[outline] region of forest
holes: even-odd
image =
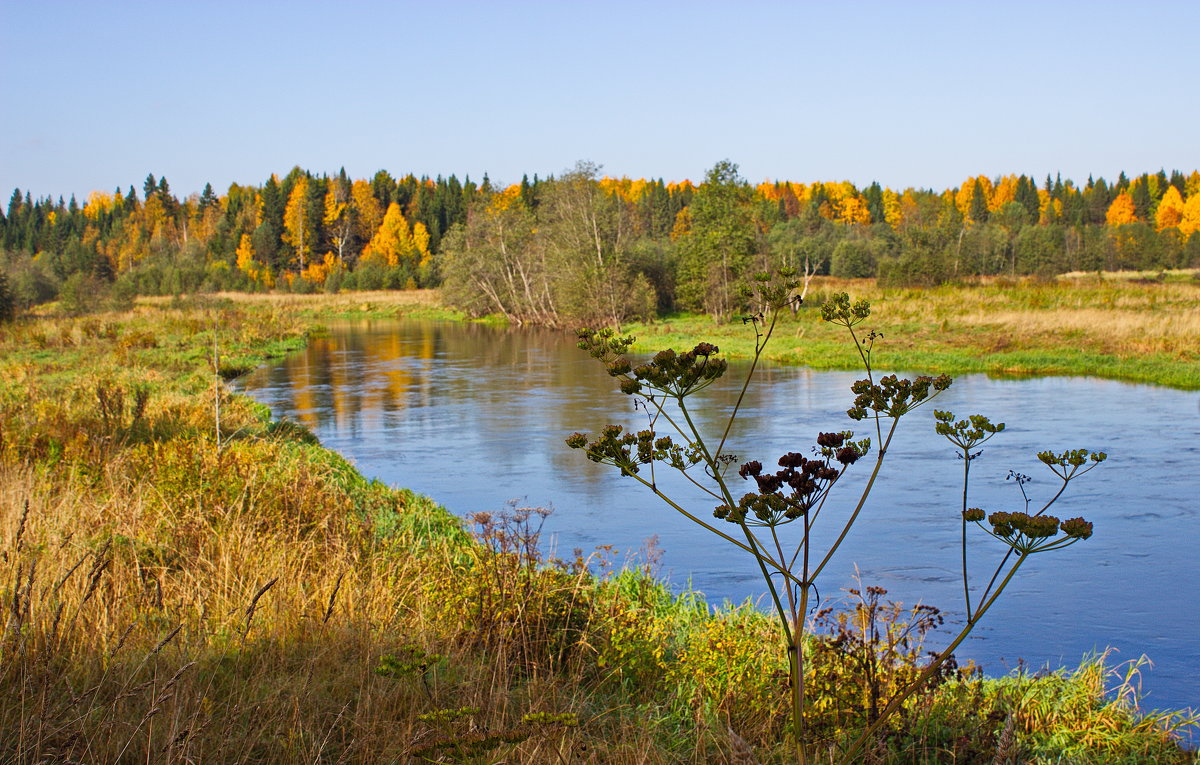
[[[1089,177],[1084,185],[1049,175],[1040,182],[1026,175],[967,178],[958,188],[893,190],[874,183],[861,189],[849,182],[747,182],[731,161],[720,161],[698,183],[604,177],[599,166],[585,161],[558,175],[502,186],[451,177],[394,177],[383,169],[368,180],[315,174],[297,167],[258,186],[232,184],[221,196],[210,186],[179,199],[165,177],[147,176],[141,188],[90,193],[86,200],[39,198],[15,188],[0,218],[0,302],[7,314],[57,298],[70,313],[126,305],[136,296],[231,290],[300,292],[441,287],[446,302],[473,315],[497,314],[516,324],[568,325],[580,322],[618,324],[676,310],[703,312],[720,319],[742,308],[742,287],[751,273],[782,266],[839,277],[876,278],[884,286],[933,285],[995,275],[1047,277],[1075,271],[1159,270],[1200,267],[1200,172],[1162,171],[1108,181]]]

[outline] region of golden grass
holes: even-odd
[[[215,293],[214,297],[233,301],[240,304],[267,305],[277,309],[306,310],[334,312],[424,308],[438,308],[442,306],[439,291],[434,289],[403,290],[390,290],[347,292],[331,294],[251,293],[231,292]]]

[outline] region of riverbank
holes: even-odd
[[[993,279],[979,284],[913,289],[882,289],[872,280],[813,279],[804,307],[782,322],[765,357],[772,362],[826,369],[858,369],[861,362],[838,328],[821,321],[819,307],[828,296],[843,292],[872,301],[873,317],[863,330],[878,329],[884,336],[876,343],[875,362],[879,368],[930,374],[985,374],[1004,377],[1089,376],[1189,390],[1200,390],[1200,281],[1187,274],[1168,279],[1122,274],[1079,274],[1050,281]],[[318,322],[332,318],[380,318],[400,316],[463,321],[463,314],[443,306],[435,290],[324,295],[225,295],[239,304],[267,306]],[[621,331],[639,338],[634,350],[655,351],[665,346],[687,349],[701,341],[716,342],[728,356],[751,357],[754,336],[740,320],[717,324],[705,316],[677,315],[625,326]]]
[[[778,640],[771,622],[749,607],[712,614],[699,595],[676,596],[643,572],[595,579],[579,561],[544,564],[518,552],[534,538],[537,515],[485,521],[473,543],[454,517],[420,497],[367,480],[295,424],[272,422],[262,408],[225,390],[217,380],[299,346],[329,316],[446,315],[424,295],[403,293],[301,298],[287,296],[142,302],[131,312],[74,318],[49,315],[0,328],[0,587],[10,614],[1,637],[0,760],[310,762],[324,758],[355,762],[401,761],[419,755],[457,762],[485,752],[523,762],[734,762],[745,741],[767,762],[782,756],[780,666],[762,666],[763,644]],[[1183,719],[1170,713],[1138,720],[1131,675],[1117,701],[1105,701],[1104,689],[1120,682],[1100,661],[1060,678],[956,679],[912,703],[888,742],[893,762],[991,762],[1007,721],[1028,761],[1188,762],[1164,731]],[[830,653],[843,693],[822,706],[818,735],[834,741],[860,723],[861,688],[853,657]]]
[[[862,330],[878,329],[884,335],[875,345],[874,362],[879,368],[933,374],[983,373],[995,376],[1091,376],[1191,390],[1200,389],[1200,282],[1117,279],[1090,276],[1043,282],[1028,280],[1013,283],[997,280],[978,285],[899,290],[878,288],[871,280],[814,279],[803,309],[781,323],[766,358],[774,362],[805,365],[820,369],[856,369],[861,361],[838,329],[821,321],[819,307],[829,295],[844,291],[872,302],[872,317]],[[689,347],[700,339],[717,343],[725,352],[744,357],[753,353],[753,337],[740,323],[716,324],[704,317],[682,316],[646,324],[629,325],[622,330],[639,338],[637,349],[648,351],[662,346]]]

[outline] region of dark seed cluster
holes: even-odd
[[[780,525],[801,517],[822,500],[847,467],[867,453],[870,441],[850,442],[851,432],[839,433],[820,433],[817,439],[817,458],[808,458],[796,452],[791,452],[780,457],[778,463],[781,469],[773,473],[764,473],[762,464],[755,460],[742,465],[738,472],[743,479],[754,479],[759,491],[745,494],[734,507],[720,505],[714,511],[714,516],[733,523],[770,526]]]

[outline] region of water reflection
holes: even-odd
[[[368,475],[428,494],[460,514],[498,508],[513,497],[558,510],[547,525],[563,554],[608,543],[633,552],[653,533],[666,551],[666,572],[680,587],[689,580],[714,601],[760,596],[761,584],[745,556],[659,504],[640,486],[566,448],[562,439],[573,431],[594,432],[611,421],[637,428],[645,422],[599,366],[559,333],[425,322],[339,324],[305,351],[243,379],[244,389],[275,412],[303,422]],[[1126,660],[1147,652],[1157,665],[1145,680],[1152,706],[1200,705],[1193,678],[1200,675],[1200,643],[1195,637],[1200,560],[1193,551],[1200,444],[1199,394],[1089,379],[1048,378],[1016,381],[971,376],[960,379],[936,404],[962,415],[979,412],[1009,424],[974,466],[971,504],[991,509],[1021,510],[1021,497],[1007,477],[1009,469],[1032,475],[1031,496],[1043,500],[1057,488],[1053,477],[1032,455],[1043,449],[1084,448],[1107,451],[1111,460],[1073,485],[1057,515],[1084,515],[1097,526],[1094,538],[1061,552],[1034,558],[960,654],[977,659],[998,674],[1022,659],[1035,666],[1074,664],[1088,651],[1112,644]],[[823,578],[822,597],[837,596],[858,567],[866,581],[888,587],[893,598],[954,609],[961,603],[957,477],[961,468],[951,447],[933,433],[930,409],[905,420],[862,520]],[[744,458],[771,464],[785,451],[807,451],[818,431],[861,427],[844,416],[855,374],[766,366],[748,398],[729,444]],[[726,381],[702,394],[718,406],[696,408],[701,428],[717,437],[725,423],[716,413],[736,399],[737,363]],[[868,470],[851,470],[826,513],[831,523],[855,498]],[[976,533],[968,552],[980,565],[1003,556],[993,541]],[[703,512],[711,503],[681,480],[658,474],[665,484]],[[838,530],[825,525],[814,533],[825,541]]]

